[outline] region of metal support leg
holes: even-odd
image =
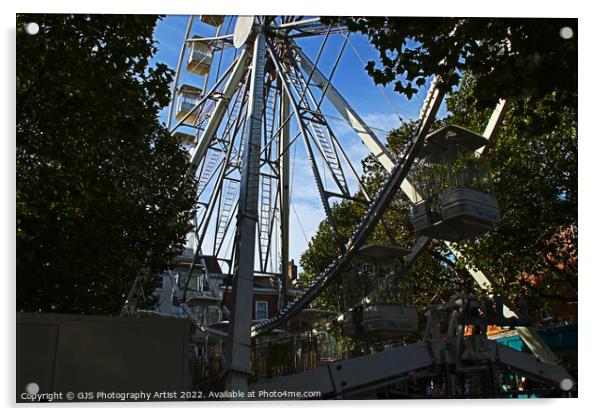
[[[280,123],[284,122],[280,134],[279,150],[280,158],[280,195],[281,201],[280,206],[281,252],[282,294],[280,307],[284,307],[288,301],[288,273],[289,251],[289,225],[290,191],[289,187],[290,183],[290,153],[289,149],[290,135],[290,122],[289,118],[290,112],[290,102],[287,94],[283,91],[280,95]]]
[[[226,355],[228,370],[226,381],[226,386],[229,390],[246,392],[248,387],[248,377],[251,372],[250,360],[251,342],[252,302],[255,255],[255,236],[258,217],[258,200],[262,122],[262,105],[265,58],[265,40],[263,34],[258,34],[254,46],[250,92],[250,98],[246,122],[247,126],[243,140],[243,153],[241,182],[236,239],[236,255],[238,266],[233,275],[233,298],[228,343]]]

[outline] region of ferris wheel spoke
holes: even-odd
[[[318,109],[323,99],[327,98],[356,132],[360,138],[367,146],[378,160],[386,167],[393,168],[395,161],[384,146],[380,142],[374,133],[332,85],[331,81],[334,71],[334,67],[328,79],[320,72],[315,63],[311,62],[297,45],[294,50],[299,59],[301,67],[306,71],[312,71],[316,77],[316,84],[324,92],[318,104]],[[342,148],[335,136],[334,138],[334,144],[340,149],[341,153],[349,168],[359,184],[359,189],[370,203],[371,199],[367,193],[353,165]],[[381,223],[390,242],[395,244],[395,239],[383,219]],[[336,60],[335,67],[338,63],[348,38],[347,36]],[[404,180],[402,186],[408,182]],[[425,110],[421,113],[424,117]]]
[[[240,125],[242,117],[241,117],[244,113],[244,107],[248,98],[248,86],[250,71],[247,71],[244,81],[241,84],[241,88],[239,88],[234,99],[234,103],[228,114],[228,116],[222,136],[226,142],[230,139],[233,139],[236,135],[237,130]]]
[[[258,239],[260,270],[265,272],[265,266],[269,244],[269,237],[270,219],[272,208],[272,178],[265,175],[260,175],[260,203],[257,239]]]
[[[226,176],[231,172],[232,164],[232,154],[234,146],[234,140],[231,140],[224,156],[224,162],[221,166],[219,175],[214,186],[201,222],[197,227],[196,232],[200,242],[204,241],[205,236],[215,208],[219,200],[221,203],[221,192],[224,186],[225,181],[230,179]]]
[[[266,151],[276,140],[280,140],[283,129],[289,124],[290,120],[295,113],[288,113],[287,115],[279,117],[278,128],[272,135],[269,140],[260,151],[260,154],[265,155]],[[283,154],[282,149],[276,156],[277,161]],[[286,98],[283,94],[280,98],[281,101]]]
[[[232,65],[232,72],[228,80],[221,93],[214,110],[199,140],[192,156],[191,156],[189,172],[194,171],[205,154],[213,136],[215,135],[223,119],[229,103],[239,84],[243,77],[250,58],[249,51],[245,50]]]
[[[291,83],[290,73],[285,71],[270,42],[267,40],[266,45],[271,59],[282,82],[282,87],[287,95],[296,118],[298,126],[301,132],[301,136],[305,145],[314,178],[327,219],[335,235],[335,239],[342,253],[345,251],[345,247],[332,213],[321,177],[310,141],[311,134],[309,133],[306,122],[302,117],[300,109],[289,86]]]
[[[217,177],[211,194],[196,228],[195,233],[197,240],[201,244],[205,237],[207,228],[213,215],[216,203],[223,204],[220,192],[223,188],[224,182],[231,183],[227,177],[238,170],[237,161],[238,157],[235,146],[235,141],[242,125],[247,93],[248,79],[240,83],[240,87],[236,93],[225,123],[226,125],[221,134],[221,139],[216,135],[213,140],[213,147],[209,147],[201,165],[200,173],[198,177],[198,196],[202,195],[212,182],[217,175]],[[220,251],[224,235],[218,225],[231,224],[227,213],[217,208],[220,215],[216,220],[216,231],[214,235],[214,242],[212,250],[215,255]],[[231,208],[231,204],[227,203],[228,208]]]
[[[221,152],[215,151],[210,148],[204,161],[204,165],[198,180],[197,189],[197,199],[199,199],[204,193],[207,190],[208,186],[220,171],[222,166],[225,162],[224,156]]]
[[[170,130],[173,117],[173,112],[175,107],[176,99],[176,94],[179,80],[181,72],[182,66],[186,52],[186,46],[187,44],[185,40],[182,45],[178,61],[175,77],[172,90],[170,107],[169,108],[167,128]],[[189,36],[192,26],[194,18],[194,15],[190,15],[185,32],[184,39],[186,40]]]
[[[326,98],[347,122],[376,158],[387,170],[391,170],[395,164],[395,159],[377,137],[367,124],[363,121],[359,115],[349,104],[317,67],[314,73],[318,87],[323,91]],[[300,60],[300,65],[305,71],[309,71],[314,67],[313,63],[296,44],[295,51]]]
[[[260,199],[260,206],[258,228],[259,257],[260,265],[260,271],[264,273],[268,271],[268,264],[273,242],[274,223],[275,223],[277,204],[280,198],[279,197],[280,190],[278,184],[280,178],[271,175],[261,174]]]
[[[348,185],[340,161],[339,154],[333,142],[336,140],[335,136],[326,119],[317,106],[315,99],[309,87],[309,81],[305,80],[299,68],[295,65],[291,65],[289,73],[295,90],[298,96],[300,109],[303,113],[302,117],[309,125],[313,134],[311,136],[312,140],[317,148],[322,159],[325,162],[331,176],[343,195],[350,196]]]
[[[271,212],[270,226],[269,231],[269,238],[268,236],[269,245],[266,251],[266,256],[264,268],[266,272],[268,269],[268,261],[273,261],[274,259],[270,257],[275,257],[278,261],[278,252],[279,248],[277,244],[278,244],[278,239],[274,239],[274,235],[277,231],[276,227],[277,218],[276,211],[276,207],[280,198],[280,189],[277,187],[275,193],[273,197],[273,208]],[[275,253],[272,253],[272,250],[275,250]],[[272,247],[273,244],[277,247]],[[275,267],[272,268],[276,271]],[[283,280],[282,276],[279,277]]]
[[[213,254],[214,256],[218,256],[220,250],[223,242],[231,223],[238,204],[236,199],[239,188],[239,181],[228,178],[225,178],[223,187],[221,189],[221,196],[219,200],[218,215],[214,237]]]
[[[235,211],[234,204],[239,180],[230,176],[234,172],[239,172],[234,168],[232,168],[232,162],[227,163],[224,158],[224,162],[221,167],[219,177],[215,184],[206,209],[197,229],[197,233],[200,241],[204,240],[210,223],[214,217],[214,213],[217,205],[217,217],[215,217],[215,226],[214,241],[212,249],[213,254],[217,256],[220,250],[222,241],[231,223],[230,219]]]
[[[260,155],[264,155],[265,159],[269,159],[271,155],[271,148],[273,141],[271,140],[273,136],[274,125],[276,121],[276,106],[278,98],[277,95],[277,91],[271,79],[269,79],[265,86],[266,93],[264,98],[263,115],[264,124],[263,129],[264,143]]]

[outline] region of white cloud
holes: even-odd
[[[396,128],[400,126],[400,120],[396,114],[386,113],[370,113],[361,115],[362,118],[367,125],[374,129],[375,133],[379,136],[385,135],[391,130]]]

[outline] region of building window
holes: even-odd
[[[199,291],[204,292],[209,291],[209,287],[206,276],[204,275],[199,275]]]
[[[197,291],[201,290],[200,287],[200,275],[196,274],[192,274],[191,277],[190,281],[189,286],[188,285],[189,290]]]
[[[268,319],[268,302],[266,301],[255,301],[255,319],[257,320],[261,320]]]
[[[209,314],[210,322],[208,322],[209,324],[214,323],[221,321],[220,310],[220,308],[218,308],[210,307],[209,312],[210,310]]]

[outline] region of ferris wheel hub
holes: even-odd
[[[253,31],[254,24],[255,20],[255,16],[240,16],[237,18],[237,22],[235,26],[233,38],[233,44],[236,48],[240,48],[246,44],[250,38]]]

